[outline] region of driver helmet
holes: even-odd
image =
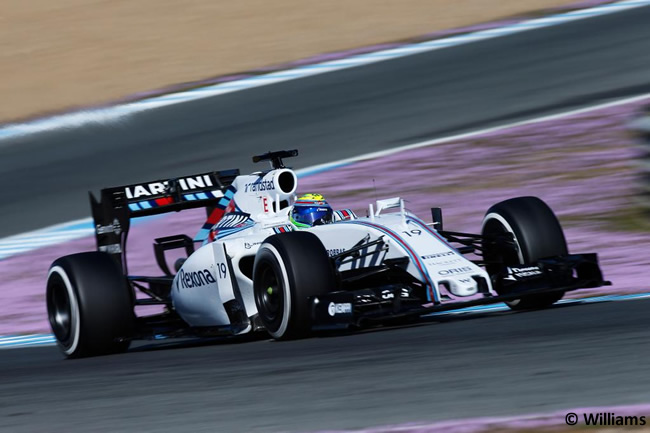
[[[298,228],[308,228],[317,225],[327,224],[333,222],[333,210],[321,194],[308,193],[301,196],[296,200],[290,214],[290,220],[292,224]]]

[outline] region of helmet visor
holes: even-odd
[[[295,206],[292,215],[293,219],[297,222],[311,227],[317,225],[329,224],[333,218],[333,212],[331,208],[327,207],[301,207]]]

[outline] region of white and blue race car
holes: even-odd
[[[384,199],[368,206],[367,215],[359,218],[349,209],[332,211],[322,197],[311,195],[297,200],[297,176],[281,160],[298,155],[296,150],[267,153],[253,158],[254,162],[271,161],[271,169],[241,176],[237,169],[104,189],[98,202],[91,193],[91,206],[96,229],[97,250],[61,257],[51,265],[47,282],[48,318],[61,350],[68,358],[124,352],[132,340],[168,337],[237,335],[261,331],[279,340],[305,337],[320,329],[351,328],[407,321],[434,312],[505,301],[512,309],[532,309],[549,307],[570,290],[605,285],[595,254],[569,254],[562,229],[552,210],[537,197],[518,197],[495,204],[485,214],[480,235],[445,231],[440,208],[432,208],[432,223],[408,212],[401,198]],[[161,273],[155,276],[129,275],[125,251],[131,218],[177,211],[204,206],[208,212],[207,221],[194,239],[182,234],[156,239],[153,247]],[[162,305],[164,312],[139,318],[134,312],[137,305]],[[186,256],[169,269],[165,252],[182,248]],[[296,211],[307,203],[312,209],[300,222]]]

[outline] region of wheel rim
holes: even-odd
[[[523,250],[520,242],[513,230],[509,223],[500,221],[499,218],[490,218],[488,214],[487,219],[484,223],[482,233],[487,234],[504,234],[509,233],[514,235],[516,247],[503,246],[484,250],[484,257],[490,256],[491,259],[500,259],[505,266],[514,266],[521,265],[528,262],[530,258],[528,250]],[[511,309],[521,309],[545,307],[562,298],[563,292],[558,295],[552,294],[543,294],[522,296],[521,298],[505,302]],[[500,265],[486,265],[486,269],[490,275],[500,270]],[[499,294],[507,294],[498,284],[495,288]]]
[[[69,297],[68,292],[62,281],[56,281],[51,285],[48,300],[48,316],[51,327],[56,338],[62,342],[66,342],[70,337],[72,330],[72,310],[71,301]]]
[[[258,306],[260,316],[268,329],[273,331],[278,329],[283,319],[284,307],[284,293],[282,284],[273,267],[267,264],[263,269],[256,285],[255,295],[256,295]]]

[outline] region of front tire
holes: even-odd
[[[568,254],[568,249],[562,228],[556,216],[547,204],[537,197],[518,197],[497,203],[488,210],[483,220],[482,235],[491,235],[509,233],[513,234],[516,246],[514,249],[503,245],[484,249],[484,257],[486,261],[502,261],[503,265],[514,266],[526,263],[531,263],[543,258]],[[514,301],[505,302],[513,310],[537,309],[549,307],[563,297],[564,292],[553,292],[553,293],[525,296]],[[493,275],[501,271],[501,265],[486,265],[489,274]],[[495,288],[499,294],[505,294],[498,283]]]
[[[321,241],[313,233],[296,231],[272,236],[266,239],[259,249],[254,262],[253,277],[254,296],[260,319],[267,331],[274,339],[281,340],[303,338],[309,335],[311,330],[311,298],[336,290],[336,281],[334,271],[326,250]]]
[[[53,263],[48,274],[46,296],[49,322],[58,344],[65,356],[69,358],[76,358],[124,352],[128,347],[130,342],[127,338],[133,333],[135,319],[133,296],[118,266],[108,254],[101,252],[87,252],[61,257]]]

